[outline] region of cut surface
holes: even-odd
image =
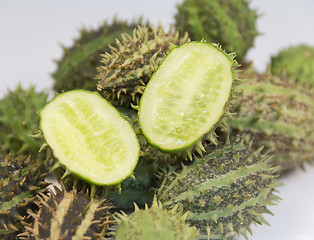
[[[41,129],[48,144],[52,149],[56,158],[72,172],[90,182],[99,185],[112,185],[123,181],[126,177],[130,176],[137,163],[139,156],[139,146],[138,141],[132,127],[122,116],[118,111],[97,93],[83,90],[74,90],[60,94],[40,111],[41,125]]]
[[[139,113],[139,118],[143,133],[151,144],[165,151],[180,151],[190,146],[195,143],[217,123],[223,114],[225,105],[227,102],[231,93],[233,78],[232,67],[235,63],[232,58],[218,48],[211,44],[200,42],[190,42],[173,49],[167,56],[150,80],[141,99]]]

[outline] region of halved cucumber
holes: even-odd
[[[231,93],[234,78],[232,68],[236,63],[230,56],[217,47],[211,44],[203,42],[190,42],[175,48],[168,54],[160,66],[150,80],[144,92],[140,102],[139,113],[139,119],[143,134],[151,144],[165,151],[180,151],[190,147],[194,144],[217,123],[224,113],[225,106]]]
[[[139,143],[133,129],[127,120],[111,105],[97,93],[84,90],[72,90],[58,95],[40,111],[40,124],[45,140],[52,149],[55,156],[65,167],[75,174],[91,183],[99,185],[111,185],[119,183],[127,177],[131,175],[138,161],[139,155]]]

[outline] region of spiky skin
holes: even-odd
[[[175,27],[181,33],[188,32],[191,40],[200,40],[204,39],[209,42],[220,43],[227,52],[237,52],[237,61],[241,61],[245,57],[247,50],[253,46],[255,37],[258,35],[255,24],[257,16],[256,11],[249,8],[249,2],[245,0],[186,0],[177,5],[177,12],[175,16]]]
[[[177,205],[169,211],[163,208],[162,204],[154,198],[151,208],[146,205],[145,210],[140,210],[135,204],[135,210],[132,214],[128,215],[124,214],[116,214],[116,219],[118,223],[118,227],[116,231],[115,238],[117,240],[144,240],[148,239],[153,240],[165,239],[170,240],[188,240],[195,239],[198,235],[198,231],[194,228],[187,226],[185,222],[188,213],[183,214],[182,210]]]
[[[257,74],[251,66],[241,73],[246,80],[238,87],[242,90],[242,94],[234,110],[238,114],[228,123],[231,127],[230,135],[235,136],[239,134],[247,139],[254,139],[254,143],[253,147],[256,149],[260,146],[265,146],[265,149],[270,151],[270,154],[274,155],[273,162],[281,167],[282,172],[294,169],[297,166],[301,166],[306,162],[310,162],[314,156],[313,148],[314,144],[314,93],[308,88],[299,83],[296,83],[293,78],[280,78],[272,75],[268,69],[264,74]]]
[[[294,77],[296,81],[304,84],[314,88],[314,46],[304,45],[295,45],[297,46],[292,46],[285,49],[281,50],[278,54],[271,57],[271,72],[275,75],[279,76],[283,75],[287,75],[289,77]]]
[[[46,174],[42,172],[42,165],[33,163],[33,161],[29,156],[28,158],[19,156],[14,158],[12,155],[8,155],[0,161],[0,173],[1,177],[0,184],[0,239],[13,239],[17,234],[23,230],[23,226],[20,222],[23,220],[27,222],[27,210],[30,209],[36,208],[34,201],[36,194],[46,192],[48,183],[44,182]]]
[[[34,86],[29,87],[28,89],[23,89],[19,84],[14,91],[9,91],[0,101],[0,148],[2,152],[7,153],[12,152],[16,154],[31,154],[35,157],[43,142],[29,136],[33,134],[39,129],[39,118],[36,112],[46,104],[48,94],[44,92],[36,92]]]
[[[115,105],[125,105],[129,106],[129,103],[137,105],[146,85],[153,73],[158,67],[169,52],[173,46],[185,43],[189,40],[186,34],[182,37],[180,37],[178,32],[173,32],[171,26],[168,33],[165,33],[162,26],[156,27],[153,26],[149,28],[144,26],[139,26],[133,31],[133,35],[123,34],[121,38],[117,39],[115,44],[110,48],[111,52],[107,52],[102,55],[101,63],[98,69],[98,74],[96,78],[99,82],[97,84],[97,88],[104,96],[108,100]]]
[[[81,29],[79,38],[75,39],[73,45],[69,48],[63,47],[64,52],[60,61],[57,61],[57,70],[52,75],[55,81],[53,87],[56,92],[59,92],[77,89],[96,90],[96,85],[97,81],[94,79],[97,73],[96,69],[99,64],[100,58],[100,54],[110,50],[109,45],[114,43],[116,38],[120,36],[123,33],[131,33],[136,26],[142,22],[140,18],[137,22],[128,23],[114,18],[112,23],[108,24],[107,22],[100,26],[96,30],[92,29],[89,30],[85,28]]]
[[[184,211],[190,211],[187,220],[192,226],[196,226],[205,237],[212,239],[227,239],[232,237],[236,234],[246,236],[246,232],[250,230],[250,225],[255,222],[260,224],[266,222],[260,214],[268,213],[267,205],[273,205],[273,201],[278,200],[278,197],[273,194],[274,189],[280,184],[274,178],[273,174],[277,169],[270,166],[271,159],[267,156],[260,153],[261,149],[255,152],[252,150],[250,145],[245,145],[243,140],[231,144],[227,142],[224,146],[220,146],[202,158],[196,158],[191,165],[183,166],[181,170],[176,171],[172,170],[165,174],[163,178],[163,182],[157,192],[157,197],[166,208],[171,208],[178,203],[182,204]]]
[[[108,234],[108,228],[112,226],[115,222],[112,217],[112,215],[109,211],[112,207],[110,203],[106,199],[100,200],[89,200],[85,194],[74,191],[69,192],[63,191],[57,191],[56,195],[51,192],[51,196],[49,197],[43,194],[37,196],[38,200],[37,202],[39,209],[38,213],[30,212],[35,221],[31,224],[26,224],[27,231],[20,235],[21,239],[30,239],[49,239],[53,240],[66,239],[105,239]]]

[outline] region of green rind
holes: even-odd
[[[84,49],[85,50],[77,50],[72,52],[72,55],[65,59],[57,73],[53,76],[58,79],[64,78],[68,75],[71,70],[71,68],[76,67],[83,61],[87,59],[99,48],[106,49],[108,49],[108,45],[114,43],[115,39],[125,32],[129,33],[133,32],[130,30],[122,30],[113,33],[105,39],[101,35],[80,47]],[[67,90],[69,89],[64,89]]]
[[[0,211],[6,211],[11,209],[17,206],[20,202],[24,202],[27,199],[34,196],[34,193],[27,191],[28,192],[23,192],[16,196],[10,200],[4,203],[0,206]]]
[[[151,208],[146,205],[145,210],[140,210],[135,204],[135,211],[127,216],[125,213],[120,214],[116,214],[116,219],[118,223],[118,227],[115,234],[115,240],[143,240],[145,239],[156,240],[162,239],[173,240],[181,239],[179,240],[188,240],[195,239],[199,236],[198,232],[195,228],[189,227],[185,224],[186,214],[183,214],[182,209],[178,209],[178,205],[169,211],[163,208],[160,202],[157,202],[156,198],[154,198]]]
[[[15,154],[32,154],[33,158],[37,156],[42,142],[37,139],[32,138],[30,135],[34,134],[39,129],[39,118],[36,113],[41,108],[45,105],[48,95],[46,92],[36,92],[34,85],[24,90],[21,85],[18,85],[15,90],[8,92],[0,101],[0,148],[3,153],[13,152]]]
[[[266,223],[261,214],[270,212],[266,209],[268,205],[272,205],[280,199],[273,193],[280,184],[275,178],[274,174],[278,169],[271,166],[271,158],[266,155],[261,153],[261,148],[257,151],[252,150],[251,145],[245,145],[243,140],[239,141],[238,140],[233,144],[228,143],[224,146],[220,146],[204,157],[194,159],[193,163],[178,170],[171,170],[163,176],[163,182],[157,191],[157,196],[166,208],[171,208],[177,204],[182,204],[184,211],[190,212],[187,218],[189,224],[198,228],[204,238],[213,239],[228,239],[236,235],[242,235],[246,237],[246,233],[252,223]]]
[[[120,36],[123,33],[132,33],[133,30],[137,25],[142,23],[141,17],[138,21],[129,23],[126,21],[122,21],[115,18],[109,25],[106,21],[95,30],[85,28],[81,29],[79,38],[75,39],[73,44],[70,48],[63,47],[64,52],[60,61],[57,61],[57,70],[52,75],[55,81],[53,87],[56,92],[69,91],[67,90],[79,89],[96,90],[97,81],[93,80],[97,73],[96,69],[99,63],[101,54],[110,50],[109,45],[115,43],[116,38]]]
[[[271,57],[271,72],[275,75],[279,76],[284,75],[295,78],[295,81],[309,86],[313,88],[314,86],[314,46],[306,45],[303,44],[299,45],[291,46],[280,51],[275,55]]]
[[[296,82],[294,78],[289,78],[285,76],[278,77],[271,74],[268,69],[264,74],[257,74],[250,65],[248,68],[243,70],[242,74],[247,80],[238,86],[242,93],[241,97],[233,110],[237,113],[233,119],[228,120],[228,124],[231,126],[230,131],[231,137],[239,134],[243,136],[249,141],[255,139],[253,144],[255,149],[264,146],[274,156],[273,160],[274,164],[281,166],[283,172],[292,170],[299,166],[303,166],[304,163],[311,162],[314,156],[312,149],[314,142],[314,112],[313,91],[309,88],[300,83]]]
[[[224,51],[222,51],[220,47],[216,45],[203,42],[195,41],[193,42],[189,42],[176,47],[173,47],[169,53],[165,58],[161,64],[152,76],[152,80],[162,65],[166,61],[168,56],[176,49],[180,48],[182,46],[190,44],[199,43],[206,44],[216,49],[222,54],[230,61],[231,65],[231,70],[230,68],[231,73],[232,83],[229,97],[225,103],[222,109],[221,115],[218,117],[217,122],[210,126],[206,133],[201,135],[188,145],[175,149],[164,148],[154,141],[151,137],[146,134],[141,122],[142,108],[143,100],[140,101],[139,110],[139,121],[143,134],[150,144],[155,147],[165,152],[174,153],[178,153],[186,151],[191,151],[195,145],[195,144],[199,143],[204,136],[205,135],[210,138],[214,137],[212,135],[216,128],[219,124],[225,117],[229,117],[230,111],[229,113],[230,104],[232,101],[234,92],[233,91],[233,85],[235,80],[234,75],[234,70],[237,66],[237,62],[233,59],[233,55],[229,55]],[[148,82],[146,89],[150,86],[152,81]],[[146,92],[144,90],[143,96],[145,99]]]
[[[276,94],[278,93],[286,95],[289,98],[294,98],[298,101],[300,102],[304,102],[314,108],[314,103],[312,97],[308,92],[306,88],[304,88],[304,92],[302,92],[302,88],[296,87],[298,88],[294,88],[290,86],[286,87],[288,86],[281,85],[283,86],[272,84],[267,81],[265,82],[257,82],[253,85],[239,85],[239,89],[248,93],[253,93],[260,94],[258,93]],[[250,79],[246,80],[250,82]]]
[[[256,29],[256,21],[257,17],[256,10],[251,10],[249,6],[249,1],[243,0],[214,0],[186,0],[177,5],[177,12],[175,16],[175,25],[180,33],[188,32],[192,40],[199,40],[204,39],[210,42],[220,43],[227,52],[236,52],[238,57],[239,61],[243,60],[249,48],[253,46],[255,37],[259,34]]]
[[[83,179],[93,185],[104,185],[104,184],[109,186],[112,185],[116,185],[122,182],[126,177],[131,176],[133,171],[136,166],[136,164],[135,163],[133,167],[128,174],[126,174],[124,178],[115,180],[115,181],[106,182],[106,183],[96,181],[90,177],[84,176],[84,172],[83,174],[72,169],[69,165],[70,164],[65,165],[62,159],[58,157],[53,146],[52,145],[51,147],[48,141],[47,143],[50,147],[52,149],[53,153],[58,160],[66,169],[68,173],[68,171],[79,178]],[[74,90],[58,94],[59,97],[66,94],[78,94],[82,93],[87,94],[92,94],[93,96],[97,96],[98,99],[99,97],[99,101],[106,102],[107,107],[106,108],[110,109],[121,117],[120,121],[121,120],[123,119],[124,124],[128,125],[131,131],[134,132],[132,127],[124,118],[122,114],[120,113],[104,99],[97,93],[95,92],[91,92],[87,90],[82,90],[78,89]],[[45,132],[43,129],[43,122],[42,115],[44,110],[45,112],[45,109],[49,104],[54,102],[56,98],[52,100],[39,112],[39,113],[41,121],[40,122],[40,127],[42,130],[44,138],[45,136]],[[136,140],[134,142],[137,146],[137,150],[138,148],[136,159],[138,159],[140,153],[139,148],[140,150],[139,144],[136,138],[134,133],[134,137],[132,138]]]

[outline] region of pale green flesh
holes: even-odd
[[[220,50],[210,44],[197,42],[191,42],[183,45],[171,51],[159,68],[152,77],[141,99],[139,114],[140,123],[144,134],[152,144],[166,151],[175,151],[188,147],[210,130],[223,114],[225,105],[229,98],[233,80],[232,67],[234,63],[232,59]]]
[[[135,134],[130,124],[108,103],[96,93],[80,90],[74,90],[59,95],[40,112],[41,120],[41,128],[47,142],[60,162],[66,166],[71,171],[79,175],[85,179],[93,183],[103,185],[110,185],[120,182],[131,174],[138,160],[139,154],[139,145]]]

